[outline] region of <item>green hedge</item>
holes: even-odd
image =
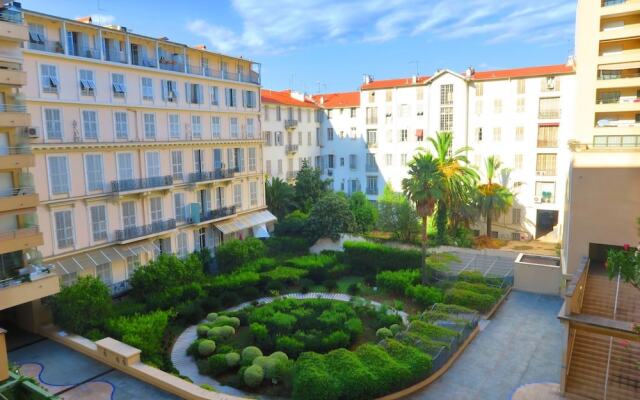
[[[284,266],[279,266],[272,270],[267,272],[262,273],[261,276],[269,281],[276,281],[281,282],[287,284],[295,284],[303,277],[307,276],[308,272],[307,270],[296,268]]]
[[[477,293],[477,292],[466,290],[453,288],[446,291],[445,295],[444,302],[470,308],[482,312],[488,312],[496,302],[495,298],[489,295]]]
[[[219,246],[216,250],[216,258],[219,271],[225,273],[230,272],[249,262],[266,255],[267,247],[263,242],[255,238],[248,238],[244,240],[230,240]]]
[[[428,307],[436,303],[441,302],[443,298],[443,294],[441,289],[434,287],[426,286],[422,285],[408,286],[405,291],[405,295],[414,301],[414,302],[423,307]]]
[[[375,243],[365,242],[344,242],[344,260],[351,268],[354,273],[364,276],[374,276],[381,271],[388,270],[417,269],[421,269],[421,255],[420,251],[414,250],[406,250],[394,248]]]
[[[376,282],[378,286],[393,293],[404,294],[406,289],[410,286],[420,282],[420,274],[419,270],[412,269],[410,270],[388,271],[382,271],[376,275]]]
[[[497,300],[501,297],[503,293],[501,289],[493,287],[491,287],[481,283],[457,282],[454,286],[454,288],[458,289],[471,291],[482,294],[489,295]]]

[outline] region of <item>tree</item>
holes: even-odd
[[[629,244],[625,244],[622,250],[614,249],[609,250],[606,265],[609,277],[611,280],[619,275],[626,282],[630,283],[640,289],[640,243],[636,249],[634,249]],[[638,233],[640,236],[640,218],[637,219],[638,227]]]
[[[112,301],[108,287],[99,279],[91,276],[81,277],[72,285],[64,288],[53,298],[52,307],[53,316],[55,323],[63,329],[79,335],[85,335],[93,330],[98,330],[102,328],[104,324],[112,315]]]
[[[265,192],[266,202],[269,209],[279,220],[295,208],[295,204],[294,198],[295,196],[295,191],[293,187],[285,181],[277,177],[273,177],[265,182]]]
[[[307,228],[308,236],[314,240],[324,237],[328,237],[335,241],[339,239],[341,233],[350,233],[354,231],[355,221],[347,200],[343,193],[337,193],[329,192],[322,197],[312,208],[308,222]]]
[[[420,228],[417,214],[414,207],[410,204],[406,197],[401,193],[394,192],[390,185],[386,185],[381,196],[378,200],[378,225],[381,230],[388,232],[392,232],[395,237],[403,241],[411,241],[418,233]]]
[[[494,182],[495,175],[500,170],[502,163],[494,156],[489,156],[485,161],[485,170],[487,182],[478,186],[478,207],[481,213],[486,219],[487,236],[491,237],[493,218],[497,218],[511,208],[513,201],[513,195],[509,189],[498,183]]]
[[[349,207],[354,217],[355,223],[355,231],[359,233],[364,233],[372,230],[376,223],[378,215],[376,207],[369,201],[364,193],[360,192],[354,192],[349,198]]]
[[[218,261],[218,267],[220,272],[224,273],[228,273],[241,266],[249,262],[265,256],[267,251],[267,247],[261,240],[254,238],[248,238],[244,240],[230,240],[219,246],[216,251],[216,257]]]
[[[308,213],[314,205],[329,189],[331,181],[322,179],[320,170],[311,167],[307,161],[303,159],[302,166],[296,176],[296,181],[294,189],[294,199],[297,205],[303,212]]]
[[[282,236],[299,237],[304,234],[307,224],[309,216],[310,215],[306,214],[299,210],[295,210],[283,218],[279,220],[275,227],[275,231],[274,232],[276,236]]]
[[[428,282],[430,278],[426,263],[427,249],[427,235],[428,217],[432,215],[437,201],[441,199],[443,194],[444,179],[439,167],[438,161],[430,153],[420,152],[412,159],[409,164],[408,178],[403,179],[402,183],[403,191],[410,201],[415,204],[417,213],[422,218],[422,260],[423,282]]]
[[[466,153],[472,149],[468,146],[453,150],[453,136],[451,132],[438,132],[435,138],[428,138],[435,152],[435,157],[440,171],[443,177],[443,188],[441,198],[437,200],[436,222],[438,238],[441,242],[444,240],[450,212],[455,206],[459,206],[470,203],[469,188],[474,186],[479,178],[477,172],[470,166]]]

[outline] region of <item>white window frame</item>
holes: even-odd
[[[80,92],[82,96],[91,96],[95,97],[96,91],[95,73],[93,70],[85,69],[80,69],[78,73],[79,77]]]
[[[148,77],[141,77],[141,89],[142,99],[148,101],[153,101],[154,99],[153,86],[153,79]],[[149,84],[145,84],[145,82],[147,83]]]
[[[180,139],[181,137],[180,120],[180,115],[178,114],[168,114],[168,117],[169,136],[171,139]]]
[[[60,84],[58,70],[58,66],[53,64],[40,64],[39,72],[41,89],[43,93],[59,94],[60,89]],[[44,70],[47,69],[47,71]]]
[[[105,241],[108,240],[108,212],[106,204],[93,204],[88,207],[89,221],[91,228],[91,235],[92,243]],[[94,215],[93,210],[97,208],[102,208],[104,211],[104,219],[100,221],[94,221]]]
[[[99,121],[98,112],[95,110],[82,110],[81,113],[82,130],[83,138],[86,140],[99,140]],[[92,121],[86,117],[92,114],[94,116],[94,120]],[[89,123],[93,126],[88,126]],[[95,132],[91,132],[92,129]]]
[[[54,227],[55,243],[56,249],[61,250],[71,248],[75,248],[76,242],[73,209],[68,208],[64,209],[58,209],[53,211],[53,217],[52,219]],[[69,217],[69,224],[67,227],[66,225],[61,229],[58,227],[56,215],[60,213],[68,213]],[[67,231],[70,230],[70,232],[65,232],[65,236],[70,233],[69,237],[64,238],[65,242],[64,246],[60,246],[60,241],[62,240],[59,234],[61,230]],[[66,243],[70,241],[67,245]]]
[[[84,155],[84,166],[85,174],[86,188],[87,192],[104,191],[104,162],[102,153],[88,153]],[[90,157],[98,157],[100,167],[100,171],[94,172],[99,179],[98,181],[94,182],[90,179],[90,174],[88,158]]]
[[[134,153],[130,152],[120,152],[116,153],[116,164],[117,176],[118,180],[133,179],[135,179],[134,157]],[[130,166],[131,176],[129,177],[123,177],[121,173],[122,172],[122,168],[120,157],[122,155],[128,155],[130,162]]]
[[[154,113],[143,113],[143,124],[144,128],[143,131],[145,139],[151,140],[155,139],[157,135],[157,131],[156,114]]]
[[[112,88],[111,93],[114,98],[125,98],[127,90],[126,89],[126,82],[125,75],[121,73],[111,73],[111,84]],[[119,77],[122,77],[122,82],[116,82],[116,80],[120,81]],[[115,78],[118,77],[118,79]]]
[[[63,119],[62,110],[58,108],[43,108],[43,118],[45,131],[45,135],[48,140],[62,140],[64,136],[63,127]],[[48,110],[53,117],[53,114],[57,113],[58,119],[49,121],[47,118],[47,114]],[[52,133],[52,129],[56,131]]]
[[[49,185],[49,192],[51,196],[67,194],[67,195],[71,193],[71,180],[69,164],[69,155],[48,155],[47,158],[47,174]],[[65,159],[65,165],[66,173],[65,171],[66,178],[66,182],[65,184],[66,188],[61,188],[67,190],[54,191],[52,180],[51,169],[51,159],[56,158]]]
[[[128,140],[129,136],[128,111],[114,111],[114,128],[115,138],[121,140]],[[124,121],[118,121],[118,115],[124,115]]]

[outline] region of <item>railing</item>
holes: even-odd
[[[367,188],[366,190],[366,194],[369,195],[377,195],[378,193],[378,189],[376,188]]]
[[[26,113],[27,111],[27,106],[23,104],[17,103],[13,103],[15,104],[0,104],[0,112],[11,112]]]
[[[367,141],[366,145],[367,145],[368,148],[376,148],[377,146],[377,142],[375,141]]]
[[[4,10],[0,11],[0,21],[8,22],[12,23],[21,24],[23,23],[23,15],[21,12],[13,10]]]
[[[155,58],[140,58],[137,60],[132,60],[132,65],[147,67],[153,68],[157,68],[158,64]]]
[[[536,173],[537,176],[555,176],[556,174],[556,170],[554,169],[549,169],[545,170],[537,170]]]
[[[131,286],[130,281],[131,280],[127,279],[125,280],[107,285],[109,289],[111,295],[115,297],[119,296],[131,290]]]
[[[14,276],[0,280],[0,288],[5,288],[18,285],[29,282],[33,281],[34,279],[38,279],[51,273],[51,268],[37,265],[31,265],[33,266],[26,267],[21,270],[23,272],[15,276]],[[28,271],[31,270],[33,271],[24,273],[24,271]]]
[[[292,154],[298,152],[299,148],[299,145],[286,145],[285,148],[285,152],[288,154]]]
[[[626,0],[603,0],[602,2],[602,6],[605,7],[617,5],[626,3],[628,1]]]
[[[21,196],[32,195],[35,193],[35,189],[32,187],[19,187],[17,188],[13,188],[6,190],[0,190],[0,197],[10,197]]]
[[[118,51],[114,53],[116,54],[110,53],[106,53],[105,59],[106,61],[115,62],[126,64],[127,64],[127,53],[123,51]]]
[[[228,179],[233,178],[234,174],[237,171],[234,169],[218,169],[211,171],[206,171],[191,173],[189,175],[189,181],[193,183],[198,182],[211,181],[215,180]]]
[[[544,195],[540,196],[535,196],[534,199],[534,203],[537,204],[550,204],[555,203],[555,196],[551,195],[546,196]]]
[[[292,180],[296,178],[298,173],[298,171],[287,171],[286,176],[286,177],[288,180]]]
[[[540,148],[557,148],[558,146],[557,140],[550,140],[538,139],[537,142],[537,147]]]
[[[293,119],[288,119],[284,121],[285,129],[295,129],[298,125],[298,121]]]
[[[640,71],[637,69],[632,69],[628,70],[600,70],[598,74],[598,80],[613,80],[629,78],[635,78],[640,77]]]
[[[0,232],[0,240],[12,240],[27,236],[30,236],[38,234],[40,228],[36,225],[32,225],[27,227],[26,227],[7,232]]]
[[[379,170],[377,164],[367,164],[366,167],[366,172],[378,172]]]
[[[0,156],[15,155],[19,155],[32,154],[31,148],[27,145],[23,146],[17,147],[0,147]]]
[[[176,61],[165,59],[161,57],[159,65],[160,69],[169,71],[180,72],[184,72],[184,63]]]
[[[640,147],[640,135],[596,135],[593,139],[593,147]]]
[[[111,182],[112,192],[121,192],[159,187],[171,186],[173,183],[173,177],[169,175],[167,176],[154,177],[146,178],[132,179],[120,180],[116,180]]]
[[[116,240],[121,241],[133,239],[158,233],[173,229],[176,227],[176,219],[170,219],[168,220],[154,222],[148,225],[130,227],[119,230],[116,230]]]
[[[197,75],[204,75],[204,66],[194,65],[187,64],[187,73]]]
[[[70,53],[72,55],[80,57],[95,59],[100,59],[100,51],[98,48],[86,47],[75,48],[74,51]]]
[[[561,110],[540,110],[539,113],[539,119],[556,119],[560,118],[561,114]]]
[[[218,209],[210,210],[204,212],[200,214],[200,222],[204,222],[226,217],[236,214],[236,206],[231,206],[229,207],[223,207]]]

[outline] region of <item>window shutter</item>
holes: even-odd
[[[189,83],[185,83],[185,94],[186,100],[188,103],[192,103],[191,90],[191,86]]]
[[[165,80],[161,80],[162,95],[162,99],[166,101],[168,98],[168,94],[167,81]]]

